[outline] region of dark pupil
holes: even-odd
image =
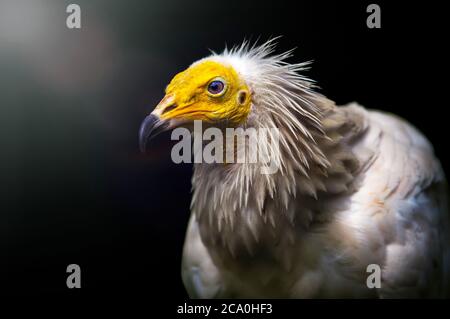
[[[213,94],[217,94],[221,92],[222,92],[223,88],[224,88],[224,84],[220,81],[214,81],[210,83],[208,87],[208,91]]]

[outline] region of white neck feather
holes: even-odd
[[[349,120],[331,101],[312,90],[312,82],[298,73],[306,68],[309,63],[290,64],[284,61],[290,56],[291,51],[277,55],[271,55],[274,49],[274,41],[269,41],[259,46],[250,46],[246,43],[239,47],[223,53],[206,58],[231,65],[246,82],[252,91],[252,111],[243,127],[266,128],[279,128],[279,157],[281,166],[278,173],[271,175],[261,174],[258,164],[197,164],[194,170],[192,208],[198,218],[204,240],[209,243],[225,247],[234,255],[238,254],[241,246],[245,245],[248,252],[254,251],[257,244],[274,238],[261,238],[267,235],[267,227],[283,227],[287,238],[292,241],[297,227],[307,227],[313,218],[313,207],[319,192],[337,193],[345,191],[353,178],[352,173],[356,169],[357,161],[350,152],[342,145],[342,137],[347,134],[345,127]]]

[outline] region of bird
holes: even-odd
[[[267,148],[278,161],[279,170],[272,174],[261,174],[262,163],[236,162],[212,163],[201,162],[193,164],[191,212],[182,253],[181,277],[190,298],[441,298],[449,296],[450,280],[450,243],[446,177],[432,145],[421,132],[405,120],[391,113],[366,108],[355,102],[340,106],[319,92],[316,82],[303,75],[312,62],[291,63],[294,50],[278,53],[276,37],[261,43],[246,41],[220,53],[213,52],[174,76],[166,88],[164,98],[142,122],[139,133],[140,147],[145,151],[147,141],[160,132],[183,127],[192,133],[192,123],[197,121],[223,132],[230,128],[255,129],[267,128],[279,131],[278,148]],[[376,286],[370,284],[371,268],[379,270]],[[235,141],[227,141],[224,147],[236,148]],[[248,149],[249,142],[239,146]],[[264,148],[265,142],[257,142]]]

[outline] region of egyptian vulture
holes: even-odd
[[[259,45],[244,45],[201,59],[174,77],[166,89],[166,95],[140,127],[140,144],[144,150],[146,141],[157,132],[182,126],[192,131],[192,123],[198,119],[205,125],[224,131],[228,128],[273,128],[279,131],[278,148],[266,148],[278,161],[280,169],[274,174],[261,174],[261,163],[250,162],[196,163],[193,170],[191,212],[183,251],[182,278],[190,298],[415,298],[448,296],[450,263],[449,244],[449,225],[446,182],[443,170],[429,141],[413,126],[395,115],[367,109],[355,103],[339,106],[313,90],[313,82],[300,73],[309,63],[291,64],[285,61],[293,52],[276,54],[274,40]],[[370,286],[368,278],[377,266],[379,270],[379,284]],[[226,141],[224,147],[237,148],[235,140]],[[237,147],[249,148],[249,142]]]

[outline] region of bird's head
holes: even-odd
[[[225,120],[235,123],[240,123],[245,120],[250,110],[250,93],[247,85],[232,66],[214,61],[207,60],[200,61],[174,77],[166,89],[166,95],[160,104],[156,108],[154,112],[157,115],[163,120],[178,119],[183,120],[200,120],[210,122],[215,122]]]
[[[207,126],[215,126],[219,128],[233,127],[250,127],[281,128],[283,143],[314,143],[313,134],[323,134],[320,121],[323,98],[313,91],[311,81],[299,73],[307,68],[309,62],[291,64],[285,61],[291,56],[292,50],[279,54],[272,54],[275,50],[275,38],[260,45],[250,45],[246,42],[239,46],[219,54],[214,53],[210,56],[193,63],[190,67],[176,75],[167,86],[164,97],[151,114],[146,117],[141,126],[140,133],[140,147],[144,151],[146,142],[149,138],[166,129],[171,129],[182,125],[188,127],[196,120],[200,120]],[[303,154],[299,151],[298,156],[302,158]],[[306,144],[304,149],[311,149]]]
[[[141,127],[140,138],[141,149],[145,149],[145,144],[150,135],[159,129],[171,128],[198,120],[212,124],[226,122],[228,126],[235,126],[243,123],[250,112],[251,106],[251,90],[243,78],[230,64],[210,59],[204,59],[195,63],[185,70],[175,75],[167,87],[164,97],[149,116],[144,120]]]

